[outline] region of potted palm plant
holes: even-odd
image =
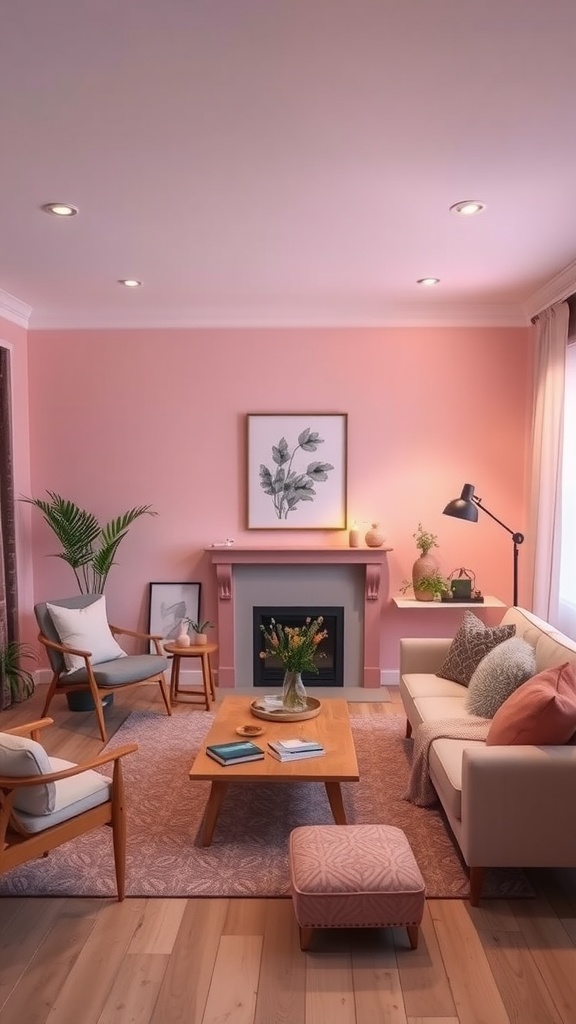
[[[44,519],[53,531],[62,546],[62,551],[56,555],[68,564],[73,570],[80,593],[102,595],[119,546],[134,521],[144,515],[158,515],[149,505],[137,506],[102,526],[94,515],[54,492],[48,491],[49,500],[37,498],[21,498],[41,510]]]
[[[137,506],[101,526],[95,515],[81,508],[75,503],[52,491],[47,491],[48,500],[37,498],[23,498],[22,500],[38,508],[42,513],[44,519],[62,546],[62,550],[55,556],[60,558],[72,568],[79,591],[83,594],[103,594],[109,572],[114,564],[118,548],[134,521],[144,515],[158,515],[149,505]],[[92,710],[94,706],[91,696],[83,692],[66,694],[70,710]],[[103,699],[108,706],[113,702],[113,694],[109,694]]]
[[[32,674],[21,666],[22,661],[26,659],[38,661],[37,651],[31,645],[17,641],[9,641],[0,647],[0,709],[4,709],[14,703],[22,702],[32,696],[34,689],[34,679]]]

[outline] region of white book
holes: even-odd
[[[324,755],[325,751],[322,747],[313,749],[309,749],[291,753],[285,753],[275,749],[272,743],[269,743],[269,754],[282,762],[290,762]]]
[[[274,741],[272,745],[276,748],[289,753],[295,753],[309,750],[322,749],[321,744],[317,741],[300,738],[287,738],[280,740]]]

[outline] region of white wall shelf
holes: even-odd
[[[508,606],[495,596],[485,595],[483,602],[451,601],[419,601],[414,598],[393,597],[393,602],[399,609],[408,610],[428,610],[432,609],[437,610],[441,609],[445,610],[474,609],[480,610],[484,608],[504,608]]]

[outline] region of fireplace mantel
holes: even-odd
[[[219,685],[223,687],[234,687],[236,683],[235,673],[234,628],[235,617],[234,600],[234,567],[252,565],[317,565],[326,566],[359,565],[364,567],[365,573],[364,602],[364,629],[363,686],[368,687],[379,687],[381,683],[380,644],[380,621],[382,606],[382,574],[386,564],[387,553],[393,548],[385,546],[377,548],[278,547],[248,547],[222,546],[205,549],[215,568],[217,583],[218,601]]]

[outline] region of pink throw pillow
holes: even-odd
[[[561,665],[541,672],[524,683],[508,697],[495,714],[488,732],[486,745],[532,744],[537,745],[567,744],[576,731],[576,670],[570,662]]]

